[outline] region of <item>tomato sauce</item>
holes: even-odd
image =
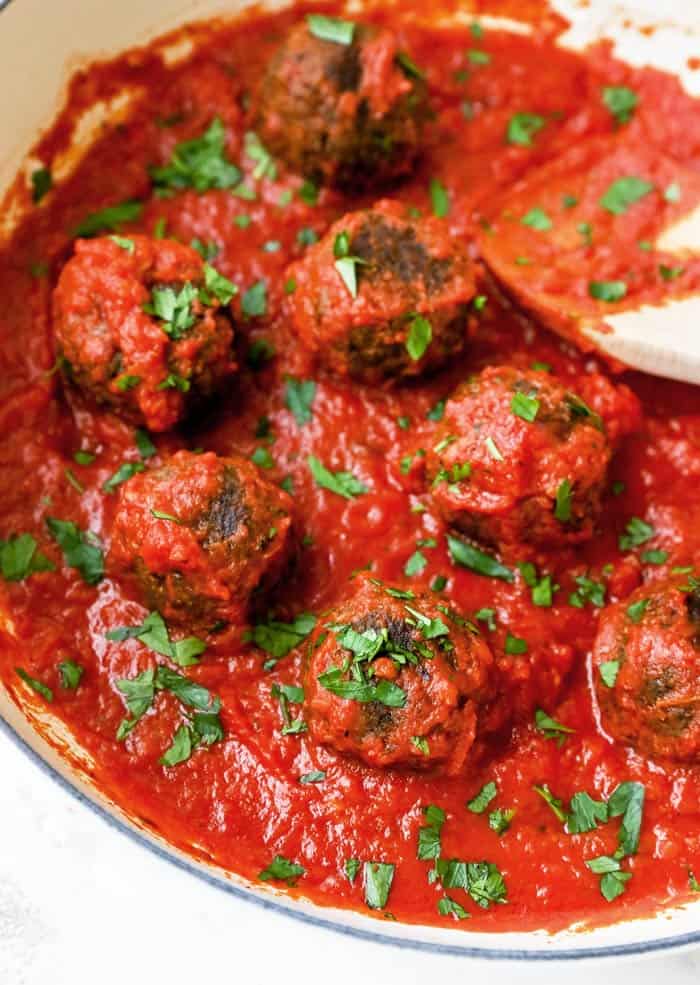
[[[542,203],[529,184],[533,169],[568,154],[590,166],[581,147],[589,137],[625,156],[625,170],[644,168],[651,157],[662,185],[686,184],[693,202],[700,182],[700,108],[671,77],[616,62],[604,44],[581,56],[556,47],[553,20],[530,37],[462,27],[439,31],[381,11],[427,79],[436,116],[424,155],[411,177],[390,191],[394,197],[429,214],[431,178],[439,179],[449,195],[448,230],[477,254],[490,225],[491,247],[510,269],[522,253],[532,261],[509,293],[481,274],[485,303],[466,353],[437,375],[391,388],[345,382],[319,372],[291,332],[285,291],[286,268],[341,215],[372,200],[324,190],[311,202],[300,178],[281,167],[260,177],[245,147],[248,96],[288,26],[304,14],[300,10],[187,29],[195,50],[185,61],[167,65],[153,46],[86,69],[73,78],[65,111],[35,149],[47,168],[66,149],[75,120],[91,101],[133,89],[134,101],[36,207],[30,209],[0,254],[0,463],[0,538],[30,532],[56,569],[0,584],[5,631],[0,642],[0,673],[17,702],[41,701],[15,674],[17,666],[53,691],[52,708],[94,760],[95,781],[127,811],[180,847],[253,880],[279,854],[305,868],[293,891],[324,904],[365,910],[361,879],[347,879],[347,858],[395,864],[391,895],[377,917],[495,931],[597,924],[644,914],[690,897],[689,871],[700,875],[700,770],[652,762],[609,740],[599,727],[588,673],[599,610],[590,600],[569,604],[583,575],[605,586],[607,602],[624,598],[642,582],[662,578],[673,566],[694,564],[700,550],[700,396],[695,388],[627,372],[620,376],[642,401],[643,425],[614,454],[599,532],[588,544],[549,553],[541,563],[557,587],[551,607],[536,606],[521,574],[510,584],[457,567],[447,553],[444,524],[432,510],[415,452],[428,446],[436,425],[427,415],[457,384],[487,365],[546,363],[568,385],[609,367],[527,318],[507,297],[514,294],[535,316],[570,296],[596,312],[581,283],[628,278],[631,298],[653,299],[696,286],[697,260],[670,281],[654,273],[669,258],[639,249],[681,206],[655,193],[644,201],[644,212],[615,216],[601,241],[549,238],[509,220],[504,190],[515,188],[516,213]],[[483,608],[494,610],[495,628],[479,625],[511,684],[522,716],[456,776],[371,768],[312,743],[307,733],[286,735],[274,684],[300,685],[304,655],[301,646],[265,671],[266,654],[237,632],[210,637],[200,663],[185,672],[220,698],[225,739],[172,768],[158,762],[182,717],[172,694],[159,692],[152,709],[121,743],[115,737],[126,708],[115,682],[154,666],[154,654],[138,639],[108,640],[107,631],[141,622],[147,612],[129,586],[109,574],[93,586],[67,565],[46,527],[47,516],[73,521],[108,549],[116,497],[101,487],[126,462],[140,462],[133,426],[66,390],[54,370],[50,294],[72,249],[74,229],[92,212],[125,201],[142,202],[140,217],[120,224],[119,234],[162,232],[188,245],[194,238],[220,248],[212,263],[240,289],[234,304],[238,372],[215,407],[178,430],[151,438],[157,449],[148,466],[182,448],[264,457],[267,477],[290,485],[305,534],[299,564],[271,599],[275,618],[288,622],[301,612],[321,613],[344,595],[351,574],[367,567],[377,579],[422,590],[444,575],[444,595],[468,618]],[[639,851],[624,862],[633,876],[615,902],[607,902],[585,860],[615,851],[618,821],[584,834],[570,835],[533,787],[545,785],[566,804],[580,790],[602,800],[629,779],[645,784],[646,796]],[[507,889],[507,902],[481,909],[461,888],[449,892],[471,915],[457,924],[436,909],[443,890],[427,879],[431,863],[417,858],[418,833],[429,803],[443,809],[442,856],[498,865]],[[227,156],[241,165],[248,192],[182,190],[168,198],[154,195],[147,168],[167,162],[176,143],[199,137],[216,116],[225,124]],[[359,478],[368,492],[347,500],[313,482],[308,456]],[[515,810],[509,830],[500,835],[466,805],[489,780],[498,784],[496,806]],[[646,563],[617,543],[630,517],[642,517],[655,531],[646,547],[665,552],[662,563]],[[311,419],[302,425],[285,403],[288,377],[317,382]],[[622,124],[600,100],[605,86],[627,86],[639,97],[635,112]],[[503,136],[517,113],[535,114],[545,122],[530,141],[510,143]],[[572,729],[560,746],[533,725],[535,707]],[[551,163],[555,196],[586,194],[581,170],[568,188],[565,169]],[[240,296],[262,280],[266,287],[265,313],[244,315]],[[78,688],[61,687],[57,665],[70,659],[84,668]],[[407,578],[403,568],[423,540],[424,569]],[[527,640],[527,653],[505,653],[507,635]],[[250,367],[264,339],[275,355]],[[301,784],[300,775],[325,772],[323,782]],[[13,192],[28,201],[21,181]]]

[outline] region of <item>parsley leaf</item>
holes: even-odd
[[[57,664],[60,676],[61,685],[64,689],[71,690],[77,689],[84,672],[84,668],[79,664],[71,659],[68,659]]]
[[[117,487],[135,475],[144,471],[146,466],[141,462],[125,462],[119,468],[110,478],[103,483],[102,490],[108,493],[113,493]]]
[[[264,316],[267,311],[267,289],[265,280],[259,280],[244,292],[241,299],[242,310],[244,315],[248,318]]]
[[[557,745],[561,747],[566,740],[566,736],[575,732],[575,730],[560,723],[546,713],[541,709],[536,709],[535,716],[535,727],[544,735],[545,739],[556,741]]]
[[[588,287],[590,296],[595,299],[607,302],[615,302],[623,299],[627,293],[627,284],[623,281],[590,281]]]
[[[270,655],[274,659],[267,661],[264,665],[264,669],[269,670],[282,658],[303,641],[313,630],[316,624],[316,618],[308,613],[302,613],[297,616],[292,623],[288,624],[273,620],[266,623],[260,623],[254,626],[248,637],[255,645]]]
[[[485,909],[489,907],[491,903],[506,903],[506,886],[502,875],[495,864],[487,862],[465,862],[457,860],[449,860],[437,859],[436,864],[436,870],[444,888],[460,888],[466,890],[475,902],[481,907]]]
[[[187,725],[181,724],[177,729],[173,737],[171,745],[165,752],[159,761],[162,765],[173,767],[189,759],[193,750],[193,734],[191,728]]]
[[[31,175],[32,189],[32,200],[34,204],[38,204],[48,193],[51,189],[53,185],[53,179],[51,171],[47,168],[43,167],[33,171]]]
[[[532,228],[538,231],[549,231],[552,227],[552,221],[546,212],[539,207],[533,207],[521,220],[521,224]]]
[[[450,915],[459,920],[468,919],[470,915],[463,906],[447,895],[438,900],[437,908],[440,915],[446,916]]]
[[[37,550],[37,542],[32,535],[25,533],[0,542],[0,573],[6,581],[21,581],[35,573],[55,570],[53,563],[41,552]]]
[[[48,702],[53,702],[53,691],[42,682],[28,674],[23,668],[15,668],[17,675],[34,691],[44,698]]]
[[[539,411],[540,402],[536,397],[520,392],[516,392],[511,401],[511,409],[514,414],[529,423],[534,422]]]
[[[441,844],[440,839],[441,831],[446,819],[444,811],[435,805],[429,805],[423,808],[423,812],[426,818],[427,824],[419,829],[417,856],[418,860],[430,860],[439,858],[441,853]]]
[[[608,688],[612,688],[615,685],[620,668],[620,662],[616,660],[612,660],[601,663],[599,666],[599,673],[602,681]]]
[[[600,205],[614,215],[621,215],[627,212],[629,207],[651,192],[654,187],[652,183],[634,176],[624,176],[613,181],[600,200]]]
[[[611,86],[603,88],[602,98],[605,105],[615,119],[618,124],[623,124],[629,122],[638,104],[638,96],[633,90],[625,86]]]
[[[352,22],[319,14],[308,14],[306,18],[310,33],[319,39],[347,46],[352,43],[356,24]]]
[[[596,801],[585,792],[579,792],[572,797],[566,825],[569,834],[585,833],[596,829],[598,823],[604,823],[608,820],[609,814],[608,805],[602,801]]]
[[[169,658],[182,667],[195,665],[199,663],[198,656],[206,650],[206,643],[197,637],[190,637],[177,641],[171,642],[166,624],[159,612],[152,611],[141,624],[128,627],[120,627],[106,633],[106,638],[112,641],[121,641],[132,638],[138,639],[146,646],[154,652]]]
[[[269,865],[258,874],[258,878],[262,881],[280,881],[284,882],[291,887],[295,886],[298,878],[306,874],[305,868],[301,865],[291,861],[281,855],[277,854]]]
[[[286,406],[293,414],[299,426],[303,426],[311,421],[313,416],[312,408],[316,393],[316,382],[309,380],[301,380],[289,377],[286,382],[285,398]]]
[[[368,488],[350,472],[340,472],[332,473],[314,456],[309,456],[307,462],[312,475],[317,485],[349,500],[367,492]]]
[[[427,350],[432,339],[432,327],[429,320],[420,315],[416,314],[411,318],[408,336],[406,342],[406,349],[410,357],[413,361],[417,361],[421,359]]]
[[[478,574],[510,582],[514,582],[514,574],[512,570],[504,566],[495,558],[465,542],[448,534],[447,539],[449,552],[453,562],[459,566],[464,567]]]
[[[620,535],[619,540],[619,544],[620,550],[625,551],[641,545],[653,538],[655,534],[654,528],[638,517],[633,517],[627,523],[624,534]]]
[[[545,119],[541,116],[527,112],[521,112],[513,115],[508,124],[506,137],[509,144],[520,146],[529,147],[533,146],[533,138],[545,125]]]
[[[444,185],[436,178],[432,178],[430,182],[429,189],[433,212],[436,217],[444,218],[449,214],[450,208],[450,201],[448,192]]]
[[[386,906],[395,872],[395,864],[369,861],[364,863],[363,870],[364,895],[367,906],[371,909],[382,909]]]
[[[466,804],[467,808],[473,813],[478,814],[482,814],[497,795],[497,787],[494,781],[487,782],[476,796]]]
[[[224,125],[220,119],[216,116],[202,136],[177,144],[167,165],[149,168],[149,172],[157,191],[170,192],[187,188],[192,188],[199,192],[215,189],[234,188],[241,180],[241,170],[227,159],[225,149],[226,137]]]
[[[89,215],[77,226],[73,235],[77,237],[89,238],[103,231],[117,231],[122,223],[139,220],[143,209],[142,203],[137,201],[128,201],[104,209]]]
[[[50,532],[63,551],[65,564],[78,570],[87,584],[94,585],[101,581],[104,575],[104,560],[102,550],[92,542],[93,535],[89,532],[83,532],[72,522],[49,517],[46,522]]]

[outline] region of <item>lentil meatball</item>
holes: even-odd
[[[562,546],[587,540],[593,533],[612,451],[602,420],[578,397],[546,373],[501,366],[490,368],[458,387],[448,402],[425,463],[433,500],[450,526],[507,554],[521,554],[523,546]]]
[[[293,324],[302,341],[332,373],[371,383],[398,377],[411,377],[438,368],[464,347],[467,337],[467,304],[476,292],[470,261],[454,243],[445,224],[436,219],[408,219],[403,205],[385,199],[369,209],[345,215],[289,272],[297,284],[290,301]],[[349,287],[341,266],[348,258],[357,289]]]
[[[174,426],[194,403],[213,394],[236,368],[232,352],[233,328],[221,304],[230,300],[232,284],[216,282],[214,270],[206,266],[196,250],[171,240],[156,240],[139,234],[125,238],[108,236],[76,242],[74,255],[63,268],[53,296],[54,333],[58,358],[65,378],[101,403],[108,405],[134,423],[142,424],[153,431],[164,431]]]
[[[115,570],[136,579],[148,604],[176,623],[209,627],[218,622],[236,623],[244,619],[254,592],[270,587],[282,573],[292,553],[292,502],[288,494],[263,478],[253,463],[239,456],[219,457],[213,453],[197,454],[181,450],[155,470],[135,475],[120,488],[109,557]]]
[[[321,39],[313,33],[307,20],[294,27],[272,58],[258,92],[255,126],[267,147],[292,168],[317,183],[326,183],[350,191],[375,187],[410,173],[420,148],[424,123],[428,115],[427,89],[424,81],[410,67],[410,62],[402,57],[393,32],[355,23],[349,44]]]
[[[700,764],[700,580],[686,576],[641,587],[623,601],[608,607],[602,614],[593,652],[596,688],[604,727],[612,737],[653,758],[664,758],[686,763]]]
[[[306,720],[313,740],[352,755],[371,766],[441,767],[450,774],[461,770],[476,737],[478,708],[488,695],[492,656],[484,641],[455,612],[426,593],[399,599],[368,578],[362,578],[351,597],[328,614],[312,642],[305,680]]]

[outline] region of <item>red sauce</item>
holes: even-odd
[[[10,615],[15,631],[2,637],[0,671],[15,700],[25,702],[29,693],[14,672],[18,665],[53,690],[53,710],[94,758],[96,782],[128,811],[175,843],[254,880],[277,853],[305,866],[296,890],[320,903],[363,909],[360,880],[352,885],[343,871],[346,858],[383,861],[397,865],[387,909],[399,920],[453,925],[435,907],[442,893],[427,877],[430,863],[416,859],[418,832],[426,804],[441,806],[447,817],[442,832],[443,857],[496,863],[505,879],[508,903],[481,909],[461,889],[450,892],[472,915],[459,925],[470,930],[549,929],[584,920],[595,924],[646,913],[689,896],[689,869],[700,875],[700,774],[697,769],[649,762],[599,730],[587,674],[599,609],[568,604],[575,577],[586,574],[605,585],[609,601],[625,598],[642,581],[664,578],[670,567],[694,563],[700,549],[700,398],[697,389],[627,373],[624,379],[642,401],[644,420],[636,434],[621,441],[609,477],[626,485],[620,494],[607,491],[599,534],[587,544],[548,554],[547,569],[558,589],[552,608],[532,605],[530,589],[520,576],[510,585],[452,565],[445,547],[445,530],[414,471],[401,472],[401,460],[429,442],[435,425],[425,417],[460,381],[489,364],[546,362],[571,386],[591,371],[611,371],[526,319],[490,284],[474,341],[449,369],[420,382],[390,388],[352,384],[318,374],[312,421],[301,427],[285,405],[285,378],[310,379],[311,359],[289,333],[284,299],[285,267],[304,253],[300,229],[313,229],[318,235],[359,200],[324,191],[314,206],[299,198],[300,179],[280,167],[274,180],[253,178],[255,163],[244,155],[245,97],[296,12],[192,29],[196,52],[186,62],[166,68],[155,47],[79,72],[70,85],[68,104],[36,154],[50,166],[85,106],[129,84],[145,94],[118,125],[109,125],[71,175],[30,211],[0,255],[0,535],[31,532],[57,568],[17,582],[0,582],[0,603]],[[139,221],[124,224],[120,232],[152,232],[158,222],[185,245],[195,238],[219,244],[217,268],[243,291],[262,278],[267,284],[267,315],[235,319],[242,368],[215,411],[192,426],[155,438],[159,456],[199,446],[226,456],[266,447],[274,462],[269,477],[289,477],[307,538],[295,576],[275,596],[275,614],[285,621],[302,611],[321,612],[346,592],[347,578],[365,565],[389,584],[406,582],[403,570],[419,539],[435,538],[424,570],[410,580],[417,590],[428,587],[438,574],[448,578],[443,595],[467,615],[486,607],[496,610],[497,630],[484,632],[498,662],[507,663],[528,715],[457,777],[372,768],[313,744],[307,735],[285,735],[274,683],[300,683],[302,652],[289,654],[272,671],[264,671],[265,653],[231,634],[211,638],[201,663],[186,673],[220,697],[226,739],[172,769],[159,764],[181,713],[170,695],[161,693],[149,713],[122,743],[115,738],[125,703],[114,682],[152,665],[152,653],[138,639],[120,642],[105,639],[106,630],[141,622],[146,612],[126,584],[107,576],[96,587],[62,563],[60,551],[47,534],[47,515],[91,529],[108,548],[116,498],[101,486],[125,461],[138,461],[133,427],[65,390],[52,370],[51,291],[72,249],[72,231],[86,215],[107,205],[138,198],[145,205]],[[541,33],[527,38],[487,31],[476,39],[467,27],[442,32],[398,22],[388,15],[404,46],[427,74],[437,121],[420,167],[392,196],[428,212],[431,177],[438,177],[451,197],[447,222],[452,236],[474,244],[483,219],[495,219],[488,203],[534,168],[595,135],[623,145],[627,172],[657,156],[664,183],[689,174],[697,187],[700,110],[671,77],[612,60],[605,45],[580,56],[559,49]],[[603,243],[590,246],[541,238],[527,290],[583,296],[580,283],[627,270],[647,301],[677,286],[652,275],[661,258],[639,250],[638,215],[617,216]],[[596,832],[570,836],[532,787],[546,783],[565,803],[578,791],[605,798],[626,779],[642,782],[647,792],[639,852],[625,862],[632,875],[624,894],[610,905],[584,860],[615,850],[617,823],[603,825]],[[215,115],[226,125],[228,155],[246,169],[246,182],[258,192],[254,201],[220,191],[185,190],[169,198],[153,196],[147,168],[166,161],[177,142],[200,136]],[[649,547],[668,552],[662,565],[639,564],[616,540],[631,516],[643,517],[656,530]],[[352,471],[370,490],[356,499],[346,500],[314,484],[306,463],[310,453],[335,470]],[[464,805],[487,781],[497,781],[497,806],[516,809],[510,830],[500,837]],[[621,128],[599,98],[602,86],[630,86],[638,95],[638,108]],[[536,113],[547,120],[530,147],[503,140],[514,112]],[[536,704],[574,730],[560,747],[532,726]],[[274,345],[276,356],[255,373],[245,365],[245,350],[262,337]],[[70,658],[85,668],[79,688],[60,687],[57,664]],[[644,202],[644,222],[654,232],[663,221],[668,203],[658,194]],[[527,640],[527,654],[506,656],[506,634]],[[275,440],[270,445],[255,436],[260,418],[266,415]],[[300,785],[299,776],[320,769],[325,782]],[[552,286],[552,262],[574,279]],[[502,250],[515,245],[500,214]],[[75,464],[79,448],[97,456],[89,465]],[[477,49],[491,56],[470,63],[464,53]],[[697,264],[687,263],[688,290],[697,276]]]

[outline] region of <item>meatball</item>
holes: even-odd
[[[507,366],[491,367],[457,388],[447,404],[444,415],[426,459],[426,470],[434,503],[450,525],[470,537],[499,548],[504,555],[517,555],[529,546],[561,546],[588,540],[593,534],[612,450],[601,418],[580,398],[544,372],[526,371]]]
[[[371,766],[441,767],[450,774],[461,769],[476,737],[478,705],[487,698],[493,656],[477,632],[451,609],[428,594],[399,593],[363,577],[351,598],[329,613],[311,646],[305,681],[306,722],[313,740],[352,755]]]
[[[641,587],[624,601],[607,608],[602,614],[593,652],[596,687],[604,727],[612,737],[653,758],[665,758],[685,763],[700,764],[700,580],[685,575],[668,581]]]
[[[317,354],[319,361],[336,374],[372,383],[395,377],[411,377],[438,368],[463,348],[467,338],[467,304],[476,292],[471,265],[465,254],[455,245],[445,225],[437,219],[408,219],[403,205],[385,199],[371,208],[344,216],[289,272],[297,284],[290,301],[293,324],[304,344]]]
[[[230,319],[221,306],[230,300],[235,287],[206,265],[194,249],[170,240],[156,240],[139,234],[126,237],[109,236],[75,242],[75,253],[62,270],[53,298],[54,332],[57,354],[64,377],[102,404],[109,405],[133,423],[141,424],[153,431],[164,431],[174,426],[192,405],[214,393],[236,368],[232,353],[233,331]]]
[[[179,451],[158,468],[133,476],[120,488],[109,556],[114,569],[136,580],[147,603],[173,622],[209,628],[218,622],[237,623],[245,618],[253,592],[270,587],[280,577],[292,553],[292,501],[287,494],[261,476],[256,466],[243,457]]]
[[[315,35],[308,21],[295,25],[271,60],[258,91],[255,126],[266,146],[292,168],[317,183],[326,183],[350,191],[375,187],[410,173],[421,144],[423,125],[428,116],[427,88],[420,74],[400,51],[392,31],[356,24],[352,26],[352,37],[345,42],[326,40]]]

